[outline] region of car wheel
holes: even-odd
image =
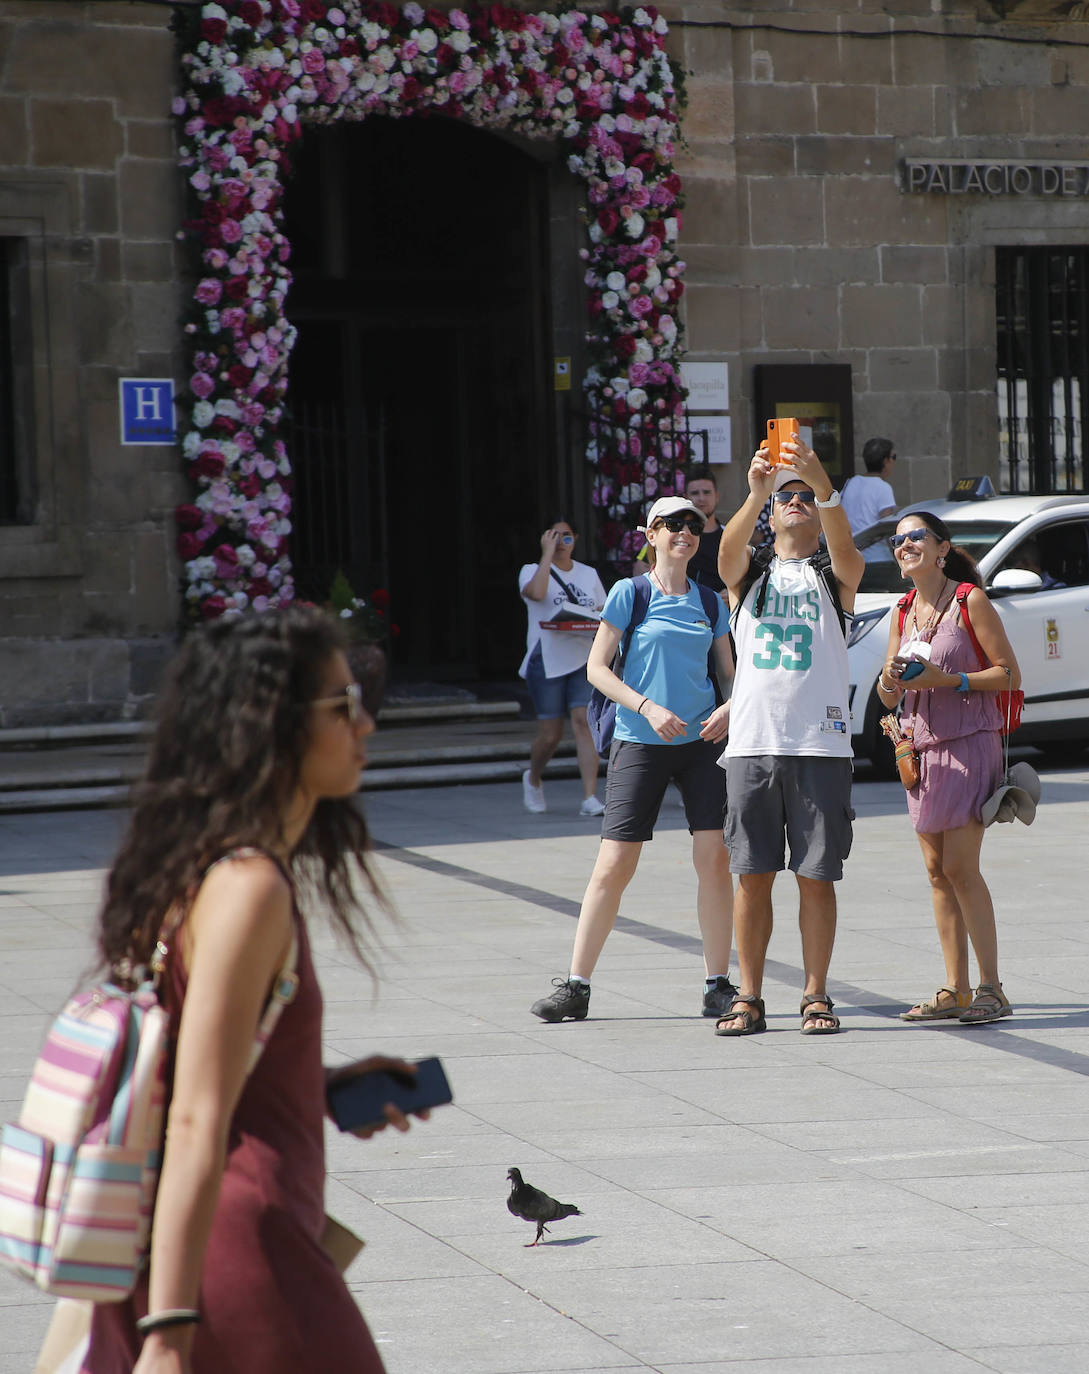
[[[865,732],[868,753],[878,777],[883,780],[891,780],[898,777],[893,743],[880,728],[879,719],[887,713],[887,709],[877,696],[874,688],[867,710]]]

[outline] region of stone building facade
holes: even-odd
[[[1089,30],[1077,5],[950,0],[767,0],[744,7],[713,0],[663,4],[671,53],[686,75],[685,143],[678,160],[687,198],[681,246],[686,266],[689,358],[728,366],[731,464],[719,470],[724,509],[736,503],[771,389],[769,368],[837,368],[850,451],[840,453],[839,480],[854,470],[856,453],[870,434],[889,435],[902,458],[894,482],[902,501],[943,493],[957,476],[983,471],[1008,486],[1010,468],[999,441],[1002,310],[998,279],[1012,250],[1089,251],[1089,205],[1084,168],[1089,120]],[[0,0],[0,227],[7,327],[0,541],[0,727],[140,714],[181,621],[172,509],[186,495],[176,449],[119,442],[118,380],[186,377],[180,321],[186,298],[186,260],[174,237],[185,211],[170,108],[177,73],[170,7],[150,0]],[[1084,490],[1086,467],[1075,419],[1067,436],[1067,464],[1053,480]],[[1069,353],[1084,368],[1084,333]],[[1085,298],[1085,277],[1065,284]],[[525,512],[530,528],[548,513]]]

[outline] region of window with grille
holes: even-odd
[[[30,314],[26,240],[0,237],[0,525],[32,523],[35,506],[32,447]]]
[[[1087,490],[1084,439],[1089,409],[1089,246],[1000,248],[996,251],[997,383],[1002,490],[1018,493],[1080,492]]]

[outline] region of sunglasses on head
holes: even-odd
[[[315,699],[311,704],[316,707],[329,708],[353,725],[357,724],[363,720],[366,714],[363,699],[363,690],[361,684],[354,682],[348,685],[342,694]]]
[[[671,516],[660,519],[656,527],[663,527],[669,532],[675,534],[687,529],[691,533],[697,535],[703,534],[703,522],[692,516]]]
[[[919,527],[909,531],[891,536],[888,541],[891,548],[896,551],[908,540],[917,543],[922,543],[928,535],[938,538],[930,530],[924,527]]]
[[[795,499],[805,504],[813,503],[816,499],[815,492],[808,489],[787,491],[783,490],[773,493],[773,501],[784,505]]]

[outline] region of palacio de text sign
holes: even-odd
[[[903,161],[902,187],[906,192],[998,196],[1089,197],[1089,161],[1075,161],[943,159],[934,161],[908,158]]]

